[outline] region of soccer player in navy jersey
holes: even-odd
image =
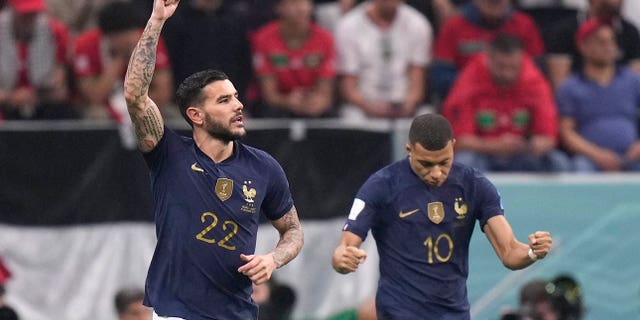
[[[242,103],[238,99],[238,93],[224,73],[217,71],[201,71],[187,78],[179,87],[176,96],[182,115],[192,127],[192,138],[182,137],[166,127],[157,106],[148,96],[149,87],[154,71],[157,45],[163,24],[176,11],[178,0],[155,0],[152,13],[130,60],[125,79],[125,96],[130,116],[136,131],[138,145],[150,170],[155,213],[157,244],[147,277],[144,304],[154,308],[154,319],[257,319],[257,305],[251,300],[252,282],[258,285],[269,280],[274,270],[286,264],[298,254],[303,244],[303,233],[284,172],[276,160],[265,152],[245,145],[237,140],[245,134]],[[260,214],[265,214],[280,234],[280,239],[273,251],[265,254],[254,254]]]
[[[503,264],[509,269],[521,269],[546,256],[551,248],[552,238],[548,232],[539,231],[529,235],[528,245],[517,241],[505,217],[498,192],[492,183],[475,169],[454,163],[454,137],[450,123],[442,115],[426,114],[414,118],[409,131],[408,157],[379,170],[366,181],[357,194],[342,233],[340,242],[333,254],[332,265],[337,272],[344,273],[354,272],[367,256],[366,252],[359,248],[370,229],[376,242],[379,258],[380,277],[376,297],[378,319],[410,320],[421,319],[470,319],[466,285],[468,273],[468,248],[476,219]]]

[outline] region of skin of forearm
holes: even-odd
[[[148,22],[143,33],[131,56],[125,79],[125,97],[135,105],[140,105],[145,101],[140,101],[147,97],[150,84],[152,80],[155,68],[156,58],[156,49],[164,21],[151,18]],[[128,102],[128,106],[133,105]]]
[[[296,214],[288,214],[284,217],[287,228],[280,234],[280,239],[274,250],[272,251],[274,262],[276,263],[277,269],[285,265],[298,255],[304,243],[303,233],[302,228]]]

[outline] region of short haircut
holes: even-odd
[[[515,52],[524,51],[524,45],[520,38],[508,34],[502,33],[498,33],[495,37],[489,44],[490,51],[502,53],[506,54],[510,54]]]
[[[193,125],[191,121],[187,116],[186,113],[187,108],[194,105],[199,105],[204,101],[204,96],[202,93],[202,89],[209,84],[216,81],[221,81],[230,79],[225,73],[221,71],[209,69],[195,73],[185,79],[180,85],[176,93],[176,102],[183,117],[192,127]]]
[[[144,26],[145,22],[139,7],[129,1],[116,0],[108,3],[103,6],[98,13],[98,28],[105,34],[110,34],[140,29]]]
[[[129,289],[122,289],[117,292],[115,296],[114,302],[118,315],[122,315],[126,312],[128,307],[132,304],[144,299],[144,291],[140,289],[127,288]]]
[[[409,142],[413,145],[418,143],[427,150],[434,151],[443,149],[453,138],[453,130],[448,120],[440,114],[423,114],[415,118],[412,123],[409,132]]]

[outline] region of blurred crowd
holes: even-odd
[[[637,1],[623,0],[339,0],[335,1],[287,0],[182,0],[183,4],[163,30],[150,92],[166,118],[180,118],[171,93],[186,76],[206,68],[220,69],[229,75],[245,105],[245,114],[254,118],[340,118],[352,120],[409,118],[424,112],[442,112],[453,124],[457,140],[457,160],[487,171],[584,172],[640,170],[640,144],[638,140],[638,108],[640,104],[640,35],[636,23],[640,23],[640,6]],[[130,55],[154,3],[150,0],[0,0],[0,120],[109,118],[126,128],[128,123],[122,83]]]

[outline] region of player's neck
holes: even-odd
[[[196,144],[199,149],[216,163],[219,163],[227,159],[232,156],[234,147],[234,141],[227,141],[217,138],[213,137],[206,132],[194,131],[193,137]]]

